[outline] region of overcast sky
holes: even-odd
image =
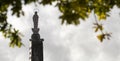
[[[81,24],[77,26],[71,25],[64,25],[66,24],[61,25],[61,21],[58,16],[62,14],[58,11],[58,9],[53,6],[39,6],[39,13],[38,11],[39,19],[39,26],[40,30],[39,32],[41,36],[41,38],[44,38],[44,61],[120,61],[120,27],[119,29],[120,23],[120,14],[119,16],[120,9],[119,11],[116,7],[110,12],[111,16],[112,17],[107,18],[107,19],[105,22],[103,21],[105,29],[105,31],[112,32],[112,36],[111,40],[104,40],[104,41],[102,44],[96,37],[97,33],[95,33],[93,28],[94,18],[92,14],[90,16],[86,21],[81,21]],[[25,12],[25,16],[21,16],[20,18],[14,17],[16,16],[11,16],[11,12],[8,13],[8,19],[9,23],[13,24],[13,28],[14,27],[20,30],[20,32],[25,36],[23,37],[22,38],[22,42],[26,45],[20,48],[10,48],[8,44],[9,43],[9,39],[4,39],[4,38],[0,32],[0,61],[29,61],[29,39],[31,38],[32,32],[31,28],[33,28],[32,16],[33,16],[35,9],[34,3],[30,5],[24,6],[23,9]]]

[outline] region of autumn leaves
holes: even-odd
[[[97,35],[97,38],[101,41],[99,42],[103,42],[104,38],[105,39],[111,40],[110,39],[112,33],[105,33],[103,32],[104,28],[102,24],[99,23],[101,19],[106,19],[104,17],[98,20],[97,19],[95,13],[94,14],[95,20],[94,27],[93,27],[95,30],[95,32],[99,32],[100,30],[100,34]],[[99,17],[102,15],[98,16]],[[104,14],[104,16],[105,16],[105,15]]]

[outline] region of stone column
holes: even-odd
[[[38,25],[38,16],[36,11],[33,17],[33,20],[34,28],[32,28],[32,31],[33,33],[30,40],[31,42],[31,61],[43,61],[43,39],[40,38],[39,30]]]

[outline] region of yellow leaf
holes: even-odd
[[[99,29],[102,30],[103,30],[103,26],[101,25],[99,25]]]
[[[88,7],[88,15],[90,15],[91,11]]]
[[[101,41],[99,42],[103,42],[104,36],[105,35],[101,34],[96,37]]]
[[[64,7],[63,6],[59,6],[59,10],[62,12],[64,12]]]
[[[99,28],[97,26],[95,29],[95,32],[97,32]]]
[[[18,47],[20,48],[22,44],[19,40],[18,43]]]
[[[103,0],[98,0],[99,3],[103,2],[101,1]]]
[[[105,13],[101,13],[99,16],[99,20],[104,19],[106,19],[106,14]]]

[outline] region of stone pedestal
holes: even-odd
[[[32,37],[30,38],[33,38],[29,40],[32,42],[31,45],[32,43],[31,48],[31,54],[32,52],[31,57],[31,61],[43,61],[43,39],[41,39],[39,34],[32,34]]]

